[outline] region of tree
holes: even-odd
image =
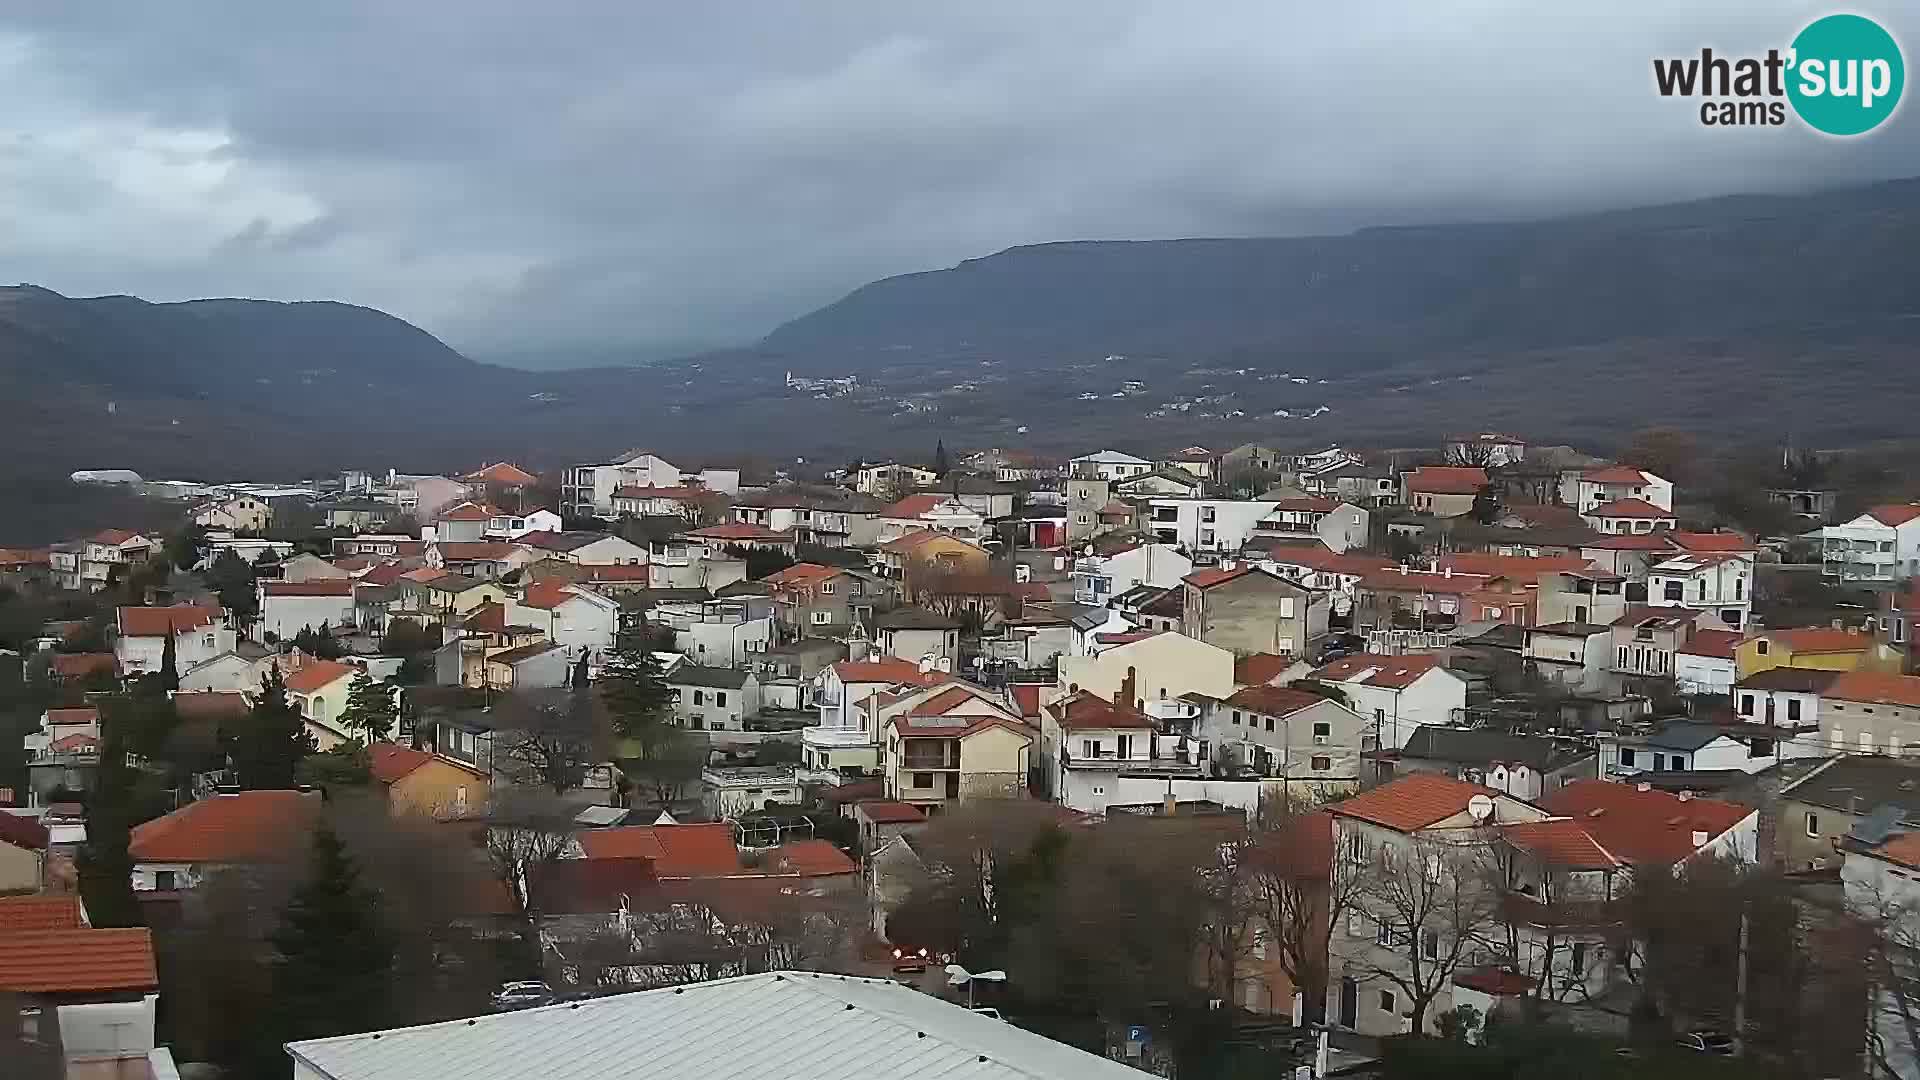
[[[292,639],[293,646],[318,659],[337,660],[346,655],[346,650],[332,635],[331,628],[324,626],[317,628],[310,626],[304,626]]]
[[[249,624],[258,616],[255,567],[229,548],[214,560],[207,573],[208,584],[218,595],[221,606],[230,611],[236,624],[243,627]]]
[[[96,927],[134,927],[144,923],[132,885],[133,864],[129,852],[131,828],[136,822],[134,789],[138,774],[128,759],[127,713],[131,704],[123,697],[110,701],[102,711],[102,743],[94,776],[94,787],[86,803],[86,840],[76,861],[80,891],[91,921]]]
[[[154,677],[156,685],[160,691],[169,693],[179,688],[179,679],[177,655],[176,634],[169,632],[164,641],[162,658],[159,670]]]
[[[664,809],[670,809],[690,785],[696,784],[712,753],[711,741],[705,736],[674,725],[666,725],[648,742],[645,754],[637,758],[622,759],[621,767],[636,799],[642,798]]]
[[[1693,467],[1700,457],[1697,441],[1688,432],[1670,428],[1650,428],[1636,432],[1620,456],[1621,463],[1650,472],[1679,486],[1684,486],[1694,479]]]
[[[504,720],[494,735],[495,764],[516,783],[546,785],[557,795],[582,787],[590,769],[610,760],[609,741],[589,691],[576,689],[555,700],[551,695],[496,698],[495,710]]]
[[[283,913],[281,924],[270,939],[277,955],[271,963],[274,1003],[280,1029],[286,1039],[314,1038],[379,1029],[389,1023],[389,978],[395,955],[384,921],[379,895],[361,883],[359,870],[330,823],[323,822],[315,829],[310,877],[294,894]]]
[[[1334,824],[1326,814],[1283,803],[1264,808],[1259,832],[1249,854],[1251,904],[1258,914],[1270,954],[1302,997],[1307,1019],[1324,1019],[1333,928],[1344,924],[1356,901],[1358,877],[1351,862],[1333,858]]]
[[[937,477],[944,477],[949,473],[951,466],[946,448],[943,440],[938,440],[931,467]]]
[[[1371,938],[1337,937],[1346,975],[1363,984],[1385,982],[1404,993],[1412,1033],[1428,1034],[1427,1008],[1476,949],[1494,946],[1499,922],[1499,894],[1488,841],[1480,837],[1458,840],[1417,836],[1378,844],[1358,872],[1356,913],[1374,930]]]
[[[347,701],[340,717],[341,725],[357,735],[366,745],[393,737],[397,717],[392,688],[371,678],[365,671],[356,674],[350,683]]]
[[[317,743],[299,714],[287,700],[283,677],[276,663],[262,680],[262,687],[245,728],[233,741],[230,753],[242,787],[251,790],[289,789],[295,786],[297,767],[301,759],[317,750]]]
[[[302,758],[296,768],[297,784],[314,786],[330,792],[343,788],[364,787],[372,783],[370,755],[366,747],[357,742],[349,741],[324,751],[310,754]]]
[[[673,691],[665,682],[661,665],[650,649],[646,627],[642,624],[624,629],[617,635],[614,650],[605,657],[599,685],[599,697],[610,717],[614,732],[622,738],[637,742],[641,757],[648,757],[653,743],[666,740],[665,729],[672,726]]]
[[[1474,520],[1481,525],[1492,525],[1499,512],[1499,503],[1491,487],[1484,487],[1476,491],[1470,512]]]
[[[186,526],[169,535],[165,543],[164,554],[169,564],[181,571],[190,571],[198,564],[206,531],[196,523],[189,522]]]
[[[1449,444],[1444,455],[1444,463],[1450,467],[1475,467],[1485,469],[1495,467],[1500,456],[1495,444],[1470,437]]]
[[[496,792],[486,824],[484,847],[487,863],[508,894],[515,915],[526,919],[535,910],[529,884],[542,865],[562,857],[572,843],[572,811],[562,803],[520,790]]]

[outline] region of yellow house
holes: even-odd
[[[1739,679],[1776,668],[1788,668],[1829,671],[1873,671],[1899,673],[1902,669],[1902,658],[1898,652],[1878,642],[1871,634],[1821,627],[1811,627],[1770,631],[1740,642],[1735,651]]]
[[[900,703],[909,706],[886,721],[882,766],[887,798],[914,805],[931,816],[950,804],[981,798],[1016,798],[1025,796],[1035,733],[982,690],[957,682],[911,694]]]
[[[987,572],[990,556],[985,549],[956,536],[931,530],[915,530],[879,546],[880,565],[887,576],[902,582],[903,600],[913,603],[915,582],[929,575],[981,575]]]
[[[390,811],[396,815],[417,814],[445,820],[483,812],[488,799],[489,780],[487,776],[471,768],[429,753],[390,743],[376,743],[370,750],[372,776],[386,791]]]

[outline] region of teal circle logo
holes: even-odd
[[[1904,87],[1904,60],[1898,44],[1886,30],[1873,20],[1854,14],[1834,14],[1818,19],[1801,30],[1793,41],[1788,96],[1794,110],[1811,127],[1830,136],[1852,136],[1868,132],[1889,118],[1898,106]]]

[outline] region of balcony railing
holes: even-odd
[[[802,744],[820,748],[853,748],[873,745],[874,741],[870,735],[860,728],[848,728],[829,726],[806,727],[802,732]]]
[[[959,754],[955,753],[950,755],[925,755],[903,754],[901,768],[913,771],[949,771],[961,769]]]

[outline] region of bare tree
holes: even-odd
[[[496,700],[494,708],[503,721],[494,734],[494,759],[496,767],[516,783],[549,786],[556,795],[583,787],[591,770],[609,761],[611,736],[592,693],[584,688],[561,694],[520,695]]]
[[[1281,805],[1262,814],[1262,828],[1249,854],[1251,903],[1257,913],[1269,951],[1302,998],[1306,1017],[1317,1020],[1324,1018],[1333,927],[1344,926],[1356,903],[1361,876],[1352,862],[1333,858],[1334,821],[1324,813]]]
[[[1468,437],[1448,445],[1444,455],[1444,464],[1451,467],[1467,467],[1490,468],[1499,463],[1499,455],[1495,444]]]
[[[1500,893],[1489,885],[1494,880],[1488,839],[1477,835],[1455,839],[1420,836],[1378,844],[1358,872],[1357,901],[1350,924],[1358,917],[1372,930],[1372,937],[1345,936],[1338,941],[1345,972],[1359,983],[1388,983],[1405,994],[1412,1033],[1426,1034],[1428,1010],[1437,995],[1449,985],[1455,972],[1498,948]]]
[[[519,793],[497,791],[486,821],[484,847],[486,859],[496,881],[507,891],[513,913],[522,920],[531,918],[534,907],[529,883],[540,867],[560,858],[572,844],[570,807]]]

